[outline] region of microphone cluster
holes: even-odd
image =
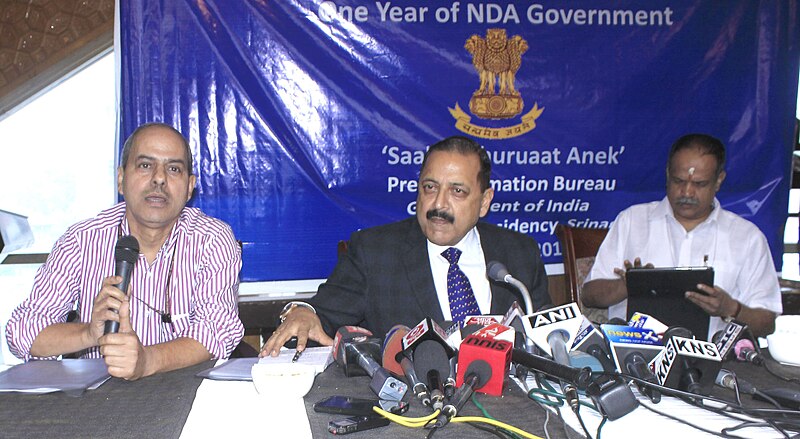
[[[707,395],[714,384],[732,388],[734,378],[721,367],[721,362],[728,357],[761,365],[764,360],[752,343],[748,328],[739,322],[731,322],[710,341],[698,340],[685,328],[667,326],[648,315],[635,313],[629,322],[617,321],[612,324],[595,325],[583,316],[577,304],[570,303],[533,312],[523,284],[512,277],[502,264],[492,261],[488,266],[490,279],[510,283],[521,291],[528,313],[517,302],[502,316],[469,316],[460,324],[440,325],[427,317],[413,327],[395,325],[382,341],[363,328],[344,327],[337,332],[333,350],[336,360],[347,376],[366,375],[371,377],[370,388],[380,399],[386,411],[405,397],[408,390],[422,405],[431,409],[437,418],[433,426],[442,427],[457,415],[474,391],[501,397],[505,380],[513,366],[517,376],[532,371],[557,381],[570,408],[578,415],[580,393],[588,395],[599,412],[610,420],[619,419],[636,409],[639,403],[630,384],[653,403],[660,403],[663,392],[671,389],[697,395]]]

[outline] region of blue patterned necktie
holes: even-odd
[[[447,286],[451,312],[453,321],[461,323],[467,315],[481,315],[470,283],[467,277],[457,264],[462,252],[456,248],[451,247],[440,254],[450,263],[447,275]]]

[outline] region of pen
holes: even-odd
[[[296,352],[293,357],[292,359],[292,363],[296,363],[304,351],[296,350]]]

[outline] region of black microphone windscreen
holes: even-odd
[[[117,286],[123,293],[127,293],[133,270],[137,262],[139,255],[139,244],[136,238],[131,235],[126,235],[118,238],[115,248],[115,276],[121,277],[121,281]],[[104,334],[117,333],[119,329],[119,321],[109,320],[104,323]],[[115,313],[118,310],[114,309]]]
[[[665,345],[672,337],[676,336],[690,339],[694,337],[693,333],[688,329],[683,327],[675,326],[671,327],[665,331],[663,338]]]
[[[414,369],[420,377],[428,376],[431,371],[437,372],[442,382],[450,376],[450,363],[446,351],[440,343],[432,340],[424,340],[419,345],[414,352],[413,359]]]
[[[475,375],[477,379],[474,385],[475,390],[480,388],[487,383],[492,376],[492,369],[490,365],[487,361],[479,359],[471,362],[467,368],[465,376]]]
[[[690,330],[682,327],[671,327],[664,333],[665,349],[656,359],[650,362],[656,377],[661,385],[697,394],[708,395],[709,388],[713,384],[721,365],[720,354],[715,344],[709,341],[694,339]]]
[[[487,263],[487,274],[489,278],[498,281],[502,282],[505,280],[505,276],[509,275],[509,272],[505,266],[501,263],[497,261],[491,261]]]
[[[115,247],[115,261],[124,261],[134,265],[138,259],[139,251],[139,244],[137,239],[131,235],[126,235],[119,238]]]

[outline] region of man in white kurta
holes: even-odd
[[[777,275],[765,236],[754,224],[722,208],[715,195],[725,177],[724,164],[725,152],[721,142],[711,136],[695,134],[682,137],[672,146],[667,172],[667,196],[661,201],[635,205],[620,213],[601,246],[591,271],[585,280],[581,299],[586,306],[609,307],[609,317],[626,318],[627,292],[624,279],[626,268],[645,265],[659,267],[696,266],[710,265],[715,269],[715,285],[699,288],[708,295],[687,292],[686,297],[710,314],[709,338],[723,327],[725,318],[734,318],[749,325],[756,335],[765,335],[773,332],[775,317],[783,311]]]

